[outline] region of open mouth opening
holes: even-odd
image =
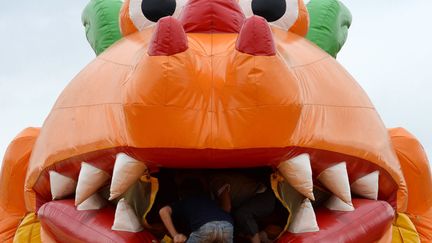
[[[271,177],[273,170],[268,167],[258,167],[260,168],[242,169],[192,169],[187,170],[165,169],[154,175],[159,180],[159,189],[152,208],[147,216],[147,222],[152,226],[152,233],[158,238],[162,240],[167,233],[164,227],[158,212],[163,207],[167,205],[171,205],[176,202],[182,197],[179,186],[185,180],[192,178],[199,180],[203,186],[206,196],[214,200],[222,210],[224,206],[217,194],[222,190],[227,190],[227,185],[234,195],[232,209],[228,210],[236,222],[236,212],[243,208],[249,207],[256,208],[257,214],[254,220],[261,232],[266,232],[266,236],[271,240],[275,240],[282,232],[287,221],[289,213],[285,207],[278,201],[272,189]],[[236,229],[235,242],[247,242],[247,238],[240,231]],[[188,235],[190,231],[187,226],[180,223],[178,227],[184,231]],[[233,185],[235,181],[239,182],[241,186]]]
[[[253,193],[257,194],[266,192],[274,198],[274,204],[257,205],[259,209],[268,209],[265,214],[255,219],[258,225],[259,231],[266,232],[267,239],[287,242],[304,237],[312,239],[327,240],[333,237],[343,237],[343,231],[356,227],[360,229],[365,226],[374,228],[376,233],[365,235],[361,229],[351,237],[362,241],[378,240],[388,228],[394,216],[393,206],[397,188],[388,173],[370,163],[344,156],[345,161],[335,160],[340,154],[323,151],[302,150],[309,152],[296,155],[277,165],[257,166],[242,168],[206,168],[202,169],[180,168],[161,168],[154,170],[122,152],[113,157],[109,156],[95,163],[77,162],[79,160],[67,160],[46,171],[51,185],[51,192],[36,191],[40,207],[39,214],[42,224],[57,235],[83,235],[76,229],[82,229],[83,224],[90,228],[94,226],[90,219],[98,219],[104,222],[95,227],[101,227],[98,232],[119,237],[146,237],[156,241],[166,238],[167,234],[158,213],[163,206],[171,204],[179,199],[178,185],[182,179],[191,177],[200,178],[208,195],[218,201],[217,190],[212,187],[213,179],[219,175],[236,178],[246,177],[259,182],[260,187]],[[70,224],[75,218],[80,227],[57,227],[63,223],[59,211],[66,214]],[[310,176],[295,164],[304,164],[306,159],[310,164]],[[120,225],[115,226],[120,210],[129,214]],[[124,158],[121,177],[116,175],[120,158]],[[113,194],[113,188],[117,183],[121,184],[119,192]],[[235,195],[247,190],[243,181],[239,183],[243,186]],[[64,171],[72,171],[76,168],[75,175],[64,175]],[[71,186],[61,185],[65,180],[76,184]],[[329,159],[316,160],[317,156],[327,155]],[[236,242],[241,242],[247,238],[237,235]],[[395,188],[394,192],[389,194],[387,189],[389,185]],[[360,180],[363,191],[354,187]],[[57,196],[56,188],[60,188],[64,195]],[[53,175],[61,178],[54,185]],[[54,200],[41,196],[48,193]],[[91,191],[82,197],[82,190]],[[253,197],[249,197],[243,202],[250,202]],[[139,165],[125,170],[131,164]],[[309,185],[311,194],[306,191]],[[83,198],[77,204],[77,198]],[[232,209],[237,210],[238,204]],[[327,161],[342,161],[336,163]]]

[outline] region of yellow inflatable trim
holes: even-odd
[[[392,242],[395,243],[420,243],[419,235],[418,234],[414,225],[410,219],[407,215],[402,213],[398,213],[394,222],[393,223],[393,237]]]
[[[16,232],[13,243],[41,243],[40,230],[41,226],[39,221],[35,213],[29,213],[23,220],[19,226]]]

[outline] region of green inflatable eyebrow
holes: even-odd
[[[336,58],[337,55],[347,40],[348,30],[352,21],[352,16],[348,8],[338,0],[312,0],[306,5],[310,16],[310,27],[306,38],[317,45],[329,54]]]
[[[123,3],[121,0],[91,0],[87,5],[84,10],[82,14],[82,22],[85,28],[87,40],[97,55],[101,54],[102,52],[113,44],[118,40],[122,38],[120,31],[119,24],[119,14],[121,7]]]

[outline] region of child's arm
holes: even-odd
[[[218,199],[220,206],[225,212],[230,213],[231,213],[231,209],[232,207],[231,203],[230,188],[229,186],[225,186],[222,190],[219,191]]]
[[[171,236],[173,237],[174,243],[182,243],[186,241],[187,239],[188,238],[184,235],[177,232],[173,223],[171,215],[172,215],[172,210],[170,206],[166,206],[161,209],[160,208],[159,214],[161,218],[161,219]]]

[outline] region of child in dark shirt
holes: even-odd
[[[233,221],[229,214],[220,209],[217,204],[206,195],[200,180],[193,178],[187,178],[180,184],[180,201],[164,207],[159,212],[160,216],[165,226],[173,238],[174,243],[180,243],[184,242],[191,243],[204,243],[208,242],[229,243],[233,243]],[[183,221],[192,233],[190,234],[188,239],[184,234],[178,232],[173,222],[177,222],[179,221]]]

